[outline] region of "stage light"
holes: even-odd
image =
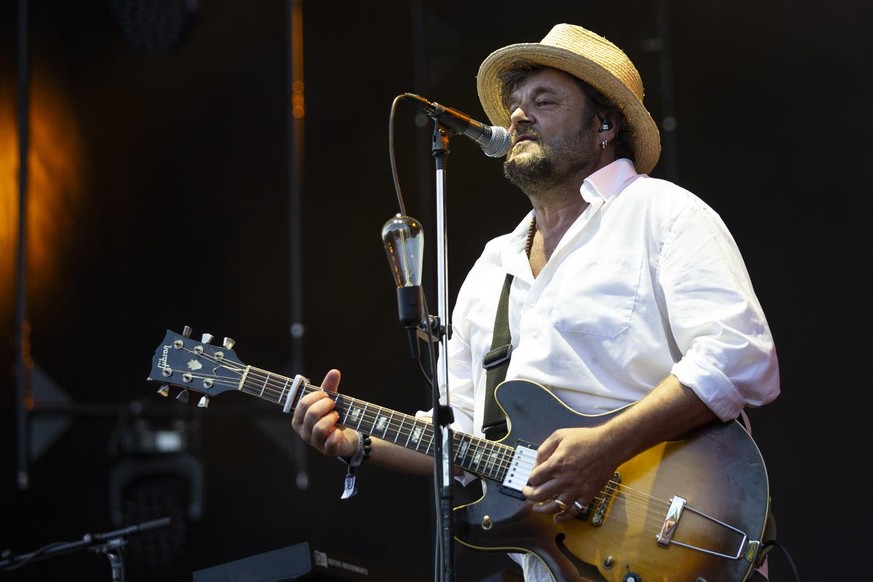
[[[138,403],[132,403],[133,418],[120,420],[109,450],[117,460],[109,471],[109,500],[111,520],[114,526],[119,527],[165,517],[172,518],[172,525],[164,530],[131,542],[128,549],[130,559],[151,567],[167,566],[182,556],[190,522],[202,520],[203,514],[204,485],[202,463],[196,454],[199,448],[199,422],[195,419],[172,418],[168,419],[147,418],[140,415],[141,411]]]

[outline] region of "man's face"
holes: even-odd
[[[521,81],[510,96],[509,105],[513,145],[504,164],[504,173],[509,180],[526,191],[544,188],[575,177],[580,171],[590,170],[598,159],[599,150],[595,116],[589,110],[588,99],[579,84],[568,74],[552,69],[543,69],[533,73]]]

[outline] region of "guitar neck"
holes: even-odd
[[[305,381],[292,393],[293,379],[249,366],[240,383],[240,391],[284,406],[292,399],[289,410],[294,410],[302,397],[313,392],[325,392],[334,400],[339,418],[338,424],[430,456],[434,456],[437,434],[430,419],[420,418],[337,393],[329,391]],[[513,449],[500,443],[462,433],[452,432],[453,464],[480,477],[503,482],[514,453]]]
[[[246,365],[233,352],[234,341],[228,338],[217,347],[208,333],[200,340],[192,339],[190,327],[182,335],[169,330],[154,352],[148,380],[162,384],[158,394],[167,396],[171,385],[188,392],[204,394],[199,406],[208,406],[209,399],[226,392],[243,392],[281,406],[284,412],[292,412],[307,393],[323,392],[334,401],[340,425],[434,458],[442,443],[451,449],[453,464],[481,478],[496,481],[500,486],[486,489],[480,501],[454,508],[462,531],[457,540],[474,549],[505,551],[508,547],[537,554],[558,580],[575,580],[582,575],[618,582],[626,568],[613,568],[602,556],[615,556],[615,564],[631,564],[643,579],[662,579],[664,572],[675,572],[684,579],[745,580],[759,547],[770,505],[766,469],[754,442],[738,422],[714,423],[675,440],[652,447],[616,468],[615,476],[590,501],[583,519],[567,520],[551,530],[543,517],[534,515],[522,493],[536,462],[536,442],[559,427],[593,427],[625,409],[591,416],[575,412],[544,387],[524,380],[509,380],[500,384],[497,398],[508,419],[515,419],[509,440],[513,446],[435,427],[430,419],[405,414],[317,387],[299,375],[290,378]],[[541,419],[537,427],[527,426],[524,419]]]

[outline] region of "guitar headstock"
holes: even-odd
[[[187,325],[181,335],[168,329],[165,337],[153,355],[151,372],[146,380],[163,384],[158,391],[162,396],[169,396],[169,385],[184,389],[176,399],[187,402],[189,389],[204,394],[198,405],[205,408],[208,404],[208,398],[226,391],[239,389],[247,366],[241,362],[232,349],[234,342],[229,338],[225,338],[221,346],[211,344],[213,337],[205,333],[200,341],[190,338],[191,330]]]

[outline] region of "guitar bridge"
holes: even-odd
[[[658,545],[665,546],[669,545],[672,540],[673,535],[677,526],[686,503],[686,499],[676,496],[671,499],[671,505],[663,522],[660,532],[656,537]]]
[[[577,519],[586,520],[590,517],[592,525],[599,526],[603,525],[607,508],[614,497],[617,490],[617,486],[621,481],[620,473],[615,472],[612,481],[603,490],[592,510],[592,503],[588,504],[586,510],[577,515]]]
[[[671,498],[671,503],[663,522],[661,530],[656,537],[657,545],[666,547],[672,544],[714,556],[735,560],[743,556],[747,543],[751,543],[752,549],[757,549],[757,542],[749,542],[748,535],[739,529],[685,504],[687,500],[679,496]],[[732,554],[689,544],[674,540],[674,534],[684,512],[689,512],[731,531],[737,535],[738,544],[736,552]]]

